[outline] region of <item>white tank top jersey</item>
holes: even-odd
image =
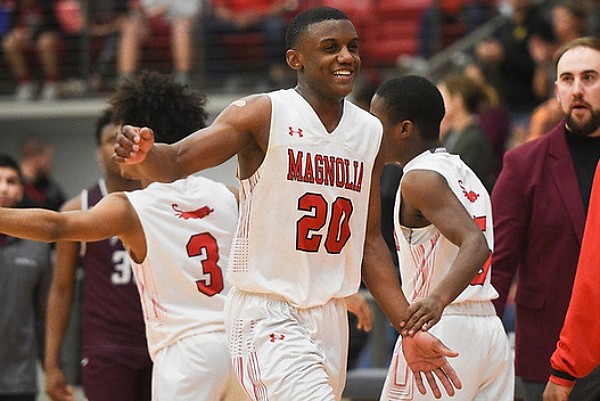
[[[396,199],[394,215],[395,237],[401,275],[404,293],[411,302],[427,296],[430,289],[434,288],[450,270],[450,268],[458,253],[459,248],[442,235],[434,225],[416,229],[411,229],[400,225],[400,196],[401,180]],[[490,197],[482,183],[472,170],[456,155],[449,154],[443,147],[432,150],[428,150],[413,159],[404,166],[404,174],[414,170],[432,170],[442,175],[456,196],[481,229],[487,241],[489,249],[493,250],[494,243],[492,214]],[[470,284],[452,303],[458,303],[466,301],[483,301],[497,298],[498,294],[491,284],[491,257],[479,271]]]
[[[153,360],[158,351],[185,336],[224,330],[223,309],[228,288],[223,279],[224,270],[227,266],[232,240],[237,223],[238,207],[235,195],[224,185],[196,175],[169,184],[153,183],[145,189],[125,193],[138,215],[146,237],[147,255],[141,264],[131,262],[139,291],[146,324],[149,351]]]
[[[334,131],[328,132],[309,103],[293,89],[270,92],[272,111],[269,143],[263,163],[251,178],[240,181],[240,220],[227,277],[231,284],[246,292],[263,294],[283,299],[299,309],[322,305],[336,297],[344,297],[354,293],[359,289],[372,170],[382,137],[382,126],[377,118],[345,99],[342,118]]]

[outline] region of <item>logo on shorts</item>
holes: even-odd
[[[178,208],[178,204],[172,204],[172,207],[175,212],[177,217],[182,218],[186,220],[191,219],[201,219],[207,216],[215,210],[208,206],[204,206],[192,211],[184,211]]]
[[[270,342],[274,343],[275,341],[279,340],[283,340],[285,339],[285,335],[283,334],[279,334],[271,333],[270,335],[269,333]]]

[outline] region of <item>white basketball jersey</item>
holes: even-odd
[[[394,216],[395,236],[404,293],[410,301],[418,300],[428,295],[430,288],[434,288],[448,272],[460,249],[447,239],[432,225],[423,228],[413,229],[401,226],[399,222],[401,197],[400,196],[401,181],[396,197]],[[435,150],[428,150],[413,159],[404,166],[404,174],[414,170],[432,170],[442,175],[456,196],[481,229],[487,241],[489,249],[493,251],[493,224],[490,197],[482,183],[471,169],[456,155],[449,154],[442,147]],[[452,303],[490,300],[496,298],[498,294],[491,284],[491,259],[487,260],[471,283]]]
[[[146,324],[149,352],[153,359],[159,350],[185,336],[224,330],[223,313],[225,296],[228,289],[223,278],[238,217],[237,202],[234,196],[226,186],[202,177],[192,176],[169,184],[153,183],[146,189],[125,193],[137,213],[146,237],[147,255],[141,264],[131,263],[139,291]]]
[[[344,99],[343,117],[334,131],[328,132],[309,103],[293,89],[269,92],[272,106],[270,137],[264,161],[252,177],[240,181],[240,220],[227,278],[232,284],[246,292],[274,295],[302,308],[324,304],[333,297],[344,297],[358,291],[366,224],[372,169],[382,136],[381,123],[373,116]]]

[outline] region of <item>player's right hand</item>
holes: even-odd
[[[462,384],[456,372],[448,362],[446,358],[458,356],[458,352],[453,351],[448,348],[436,337],[425,331],[419,331],[413,336],[402,336],[402,352],[407,363],[414,375],[417,387],[420,393],[424,395],[427,391],[421,375],[423,373],[435,397],[439,399],[442,395],[437,383],[433,374],[435,374],[449,396],[453,396],[456,389],[462,388]]]
[[[63,372],[58,368],[52,369],[46,369],[46,392],[49,397],[52,401],[75,401],[73,387],[67,383],[66,379]]]
[[[154,144],[154,134],[151,128],[144,127],[142,128],[129,125],[124,125],[121,130],[117,132],[116,144],[114,150],[113,161],[118,164],[137,164],[143,162]]]

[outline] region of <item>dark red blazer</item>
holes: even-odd
[[[492,193],[495,244],[493,254],[492,283],[501,296],[495,302],[497,313],[502,316],[511,283],[517,273],[516,310],[516,374],[528,381],[546,383],[550,374],[550,357],[556,345],[569,302],[585,223],[585,213],[575,170],[564,133],[564,120],[551,131],[540,138],[511,150],[505,154],[502,169]]]

